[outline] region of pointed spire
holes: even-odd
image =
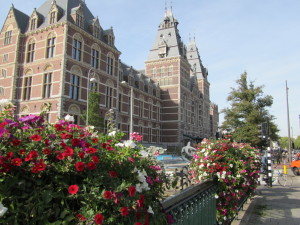
[[[172,13],[172,0],[170,2],[170,10]]]
[[[14,8],[14,4],[11,4],[11,8]]]

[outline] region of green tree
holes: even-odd
[[[297,140],[296,138],[294,142],[295,148],[296,149],[300,149],[300,136],[297,136]]]
[[[264,122],[268,122],[268,126],[269,136],[271,140],[275,141],[279,138],[277,134],[279,130],[274,122],[274,117],[270,115],[267,109],[269,107],[273,104],[273,97],[269,95],[263,96],[263,86],[255,86],[253,81],[248,82],[247,78],[247,74],[245,71],[241,76],[236,82],[238,86],[237,88],[231,88],[231,91],[227,99],[230,103],[230,107],[223,109],[221,113],[224,113],[224,121],[222,125],[222,129],[227,131],[231,134],[234,141],[241,142],[249,143],[253,146],[256,146],[262,148],[266,147],[269,143],[268,140],[261,137],[260,125]]]
[[[103,129],[104,125],[104,119],[100,116],[99,111],[100,113],[100,93],[99,93],[95,91],[90,91],[89,94],[88,114],[88,125],[95,126],[95,128],[100,129],[98,130]],[[86,117],[87,111],[85,110],[81,116],[82,120],[86,121]]]

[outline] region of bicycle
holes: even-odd
[[[275,177],[274,174],[274,170],[272,170],[272,184],[278,183],[280,185],[284,187],[288,186],[288,187],[292,186],[293,182],[293,177],[292,175],[284,174],[284,173],[279,171],[279,170],[275,173]],[[264,179],[267,183],[268,185],[269,181],[268,178],[264,178]],[[265,173],[264,173],[265,175],[267,174]]]

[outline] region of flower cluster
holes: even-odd
[[[166,216],[161,216],[162,212],[160,201],[164,192],[163,183],[167,181],[164,175],[159,172],[155,161],[150,158],[141,157],[139,145],[133,140],[141,140],[140,134],[134,134],[132,140],[124,143],[120,142],[122,135],[119,131],[106,135],[99,135],[90,127],[83,127],[73,124],[70,115],[66,120],[62,120],[55,124],[45,124],[42,116],[36,115],[30,115],[14,120],[10,117],[0,116],[0,172],[2,179],[0,183],[0,214],[3,215],[0,220],[4,224],[32,224],[46,224],[51,223],[64,224],[147,224],[151,221],[160,219],[159,224],[166,224]]]
[[[217,218],[220,223],[225,224],[230,224],[230,222],[236,215],[238,211],[238,207],[242,200],[253,195],[258,183],[259,164],[259,155],[258,151],[247,144],[239,143],[233,143],[227,140],[222,140],[212,141],[204,140],[198,147],[191,164],[191,173],[195,181],[199,182],[216,177],[218,178],[218,184],[216,193],[217,203]]]

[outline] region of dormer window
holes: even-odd
[[[50,13],[50,24],[52,24],[56,22],[56,12],[54,11]]]
[[[93,34],[96,38],[100,38],[100,28],[98,26],[94,26],[93,33]]]
[[[77,12],[76,15],[76,25],[77,25],[82,28],[83,28],[83,17],[81,13],[79,12]]]
[[[32,20],[31,18],[30,29],[32,30],[36,29],[37,21],[36,17],[35,19],[34,17]]]
[[[114,37],[110,35],[108,37],[108,44],[111,46],[115,45],[114,44]]]

